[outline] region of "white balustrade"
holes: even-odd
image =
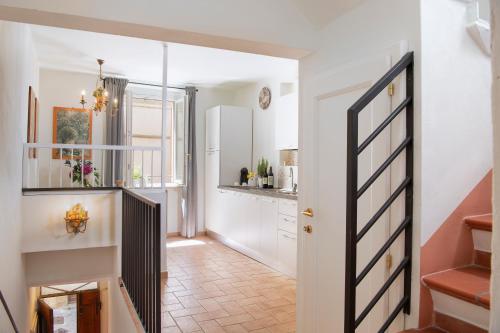
[[[68,187],[81,188],[116,187],[139,188],[162,188],[166,185],[159,182],[155,184],[154,179],[164,179],[162,168],[156,168],[158,174],[154,174],[155,170],[154,164],[155,156],[161,157],[161,147],[100,145],[59,144],[25,143],[23,153],[23,188],[28,189],[55,188],[64,188]],[[141,157],[138,166],[134,159],[135,153],[139,153]],[[134,172],[134,168],[140,168],[140,179]],[[151,158],[146,161],[144,157],[145,153],[151,153]],[[149,175],[145,174],[146,170],[150,171]],[[150,166],[144,165],[149,162]],[[145,181],[149,177],[149,182]]]

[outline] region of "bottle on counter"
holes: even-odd
[[[264,173],[263,178],[262,176],[263,180],[263,188],[268,188],[268,178],[267,169]]]
[[[272,165],[269,169],[268,178],[268,188],[274,188],[274,174],[273,176]]]

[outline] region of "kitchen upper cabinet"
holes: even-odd
[[[275,142],[277,150],[298,149],[298,95],[297,90],[288,94],[278,97],[278,105],[276,113],[275,126]]]
[[[271,261],[275,261],[276,257],[277,246],[278,204],[277,199],[262,196],[259,200],[260,200],[260,212],[261,216],[260,221],[261,226],[260,233],[260,251],[263,256]]]

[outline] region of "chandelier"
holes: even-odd
[[[94,104],[88,109],[97,113],[96,115],[101,112],[105,110],[108,104],[109,93],[104,86],[104,78],[102,74],[102,65],[104,64],[104,60],[100,59],[96,59],[99,66],[99,72],[98,77],[96,83],[96,87],[92,94],[94,98]],[[84,89],[81,94],[80,103],[84,109],[87,102],[85,99],[86,93]],[[113,102],[113,111],[118,110],[118,100],[115,98]]]

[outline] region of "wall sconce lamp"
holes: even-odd
[[[74,206],[68,211],[66,211],[65,221],[66,223],[66,229],[68,233],[78,234],[79,233],[85,233],[87,225],[87,221],[89,220],[88,213],[81,204],[78,203]]]

